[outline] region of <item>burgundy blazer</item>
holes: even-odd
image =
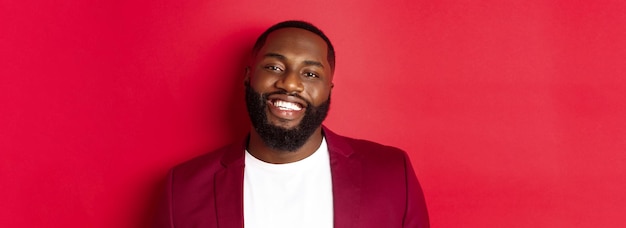
[[[324,127],[323,131],[325,135],[330,155],[334,209],[334,228],[390,228],[394,227],[413,228],[429,228],[428,215],[422,191],[406,153],[402,150],[368,141],[349,138],[338,135]],[[198,228],[202,227],[235,228],[243,227],[243,188],[245,140],[240,143],[230,145],[191,160],[175,167],[169,171],[166,188],[166,195],[160,208],[156,227],[181,228]]]

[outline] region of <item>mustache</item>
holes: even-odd
[[[294,92],[290,92],[292,93],[282,90],[278,90],[280,91],[276,91],[268,93],[264,93],[262,96],[264,100],[267,100],[269,96],[274,95],[286,95],[295,97],[300,99],[307,103],[308,108],[309,107],[313,106],[311,102],[300,95]]]

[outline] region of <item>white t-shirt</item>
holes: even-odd
[[[328,149],[324,138],[318,150],[305,159],[296,162],[283,164],[273,164],[262,161],[254,157],[247,151],[245,157],[244,186],[244,227],[249,228],[333,228],[333,204],[332,183]]]

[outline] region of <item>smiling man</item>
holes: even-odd
[[[253,126],[249,135],[246,139],[204,155],[177,166],[170,171],[167,186],[167,192],[158,222],[158,227],[243,227],[250,228],[313,227],[317,228],[334,227],[429,227],[427,211],[422,192],[405,151],[364,140],[358,140],[338,135],[321,125],[329,110],[335,61],[334,49],[329,39],[316,27],[306,22],[298,21],[285,21],[272,26],[257,38],[246,72],[245,87],[247,109]]]

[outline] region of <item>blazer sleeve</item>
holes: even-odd
[[[168,173],[166,182],[165,187],[161,194],[157,207],[157,211],[155,217],[153,227],[158,228],[173,228],[172,211],[172,190],[171,192],[172,187],[173,169],[171,169]]]
[[[403,225],[404,228],[429,228],[429,219],[426,205],[422,189],[418,181],[414,171],[411,164],[410,160],[406,153],[404,153],[405,159],[406,180],[407,184],[407,200],[406,211],[404,216]]]

